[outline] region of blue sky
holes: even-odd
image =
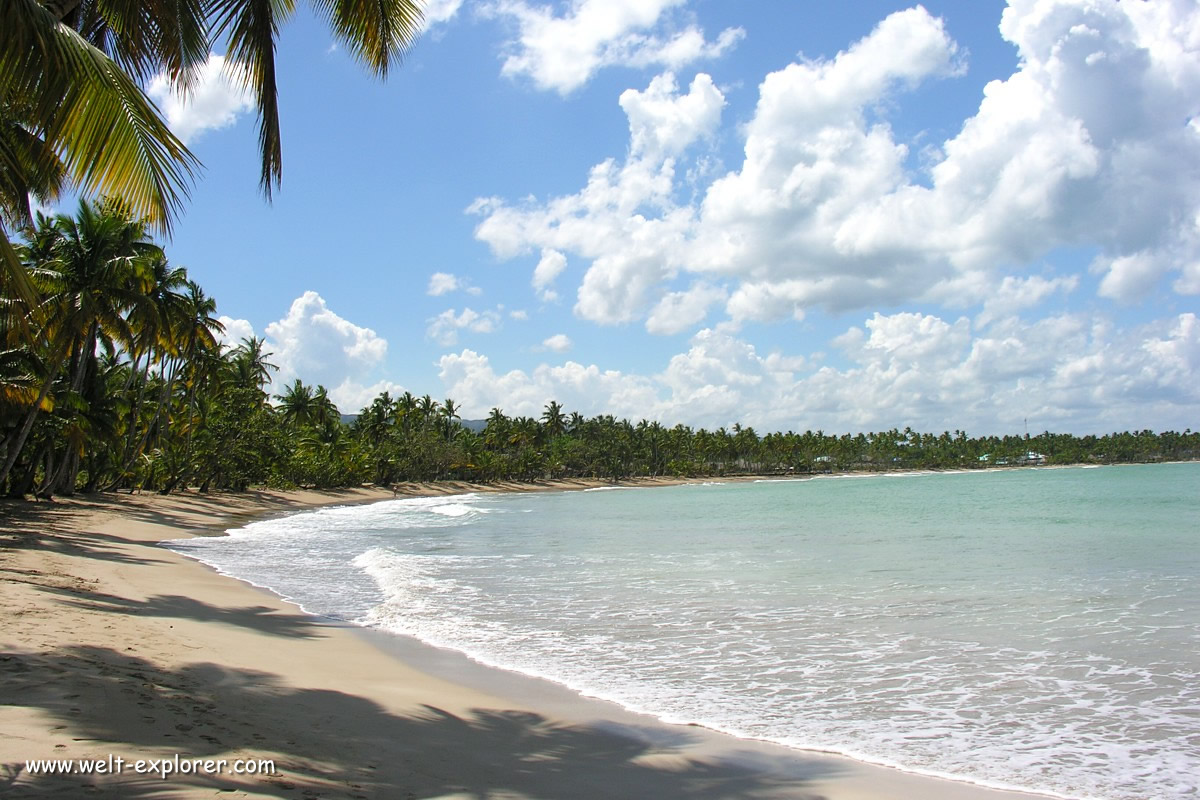
[[[344,412],[354,412],[382,389],[456,398],[472,418],[497,405],[510,414],[536,414],[552,398],[575,410],[714,427],[740,421],[764,430],[965,429],[974,434],[1046,429],[1078,433],[1195,427],[1200,398],[1200,13],[1194,3],[1076,0],[908,4],[621,0],[440,2],[429,5],[427,31],[385,83],[372,78],[335,45],[327,28],[302,7],[282,31],[278,56],[284,155],[283,185],[270,205],[259,194],[255,120],[245,96],[222,75],[219,53],[189,103],[179,102],[159,84],[148,88],[206,167],[167,250],[217,301],[232,340],[251,333],[268,338],[282,381],[323,382]]]

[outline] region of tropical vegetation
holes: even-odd
[[[274,384],[275,365],[264,341],[253,337],[225,346],[216,304],[182,267],[174,266],[140,220],[120,201],[81,202],[75,215],[38,216],[16,249],[24,276],[37,295],[31,302],[13,293],[0,298],[0,493],[21,496],[121,490],[242,490],[254,485],[332,487],[442,480],[494,481],[584,477],[616,480],[638,476],[716,476],[742,473],[777,474],[864,470],[978,468],[1035,463],[1104,463],[1191,459],[1200,454],[1200,433],[1143,431],[1094,436],[1052,434],[970,437],[965,432],[921,433],[908,428],[839,436],[820,431],[760,433],[737,424],[712,430],[604,415],[586,417],[550,400],[539,416],[511,416],[494,407],[484,420],[464,421],[455,400],[384,392],[347,422],[322,385]]]

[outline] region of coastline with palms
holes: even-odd
[[[283,153],[276,57],[281,31],[296,10],[293,2],[118,3],[112,0],[2,0],[0,9],[0,454],[0,793],[15,797],[493,798],[668,798],[1017,800],[1034,796],[919,775],[816,752],[781,748],[688,725],[671,725],[416,643],[372,636],[160,546],[166,540],[219,535],[254,521],[325,507],[484,492],[556,491],[779,479],[1192,461],[1200,455],[1200,431],[1141,429],[1082,436],[1048,431],[981,435],[891,427],[871,431],[755,430],[744,419],[709,429],[671,420],[582,414],[547,396],[541,409],[470,408],[417,386],[381,393],[360,409],[338,408],[326,386],[281,370],[265,338],[228,338],[214,297],[163,246],[203,167],[144,90],[155,75],[182,93],[195,88],[214,48],[227,50],[232,78],[257,113],[257,188],[268,201],[281,188]],[[423,0],[313,0],[324,33],[377,77],[386,77],[422,31]],[[213,758],[266,760],[264,774],[75,774],[31,767],[30,759],[102,759],[115,755],[125,759]],[[75,211],[47,216],[38,209],[80,196]],[[284,556],[298,564],[317,556],[299,545]],[[534,273],[538,297],[556,295]],[[728,297],[724,286],[697,286]]]

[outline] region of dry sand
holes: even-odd
[[[849,759],[749,742],[694,727],[668,725],[609,704],[580,698],[559,686],[471,664],[458,655],[308,616],[280,599],[156,545],[159,541],[227,529],[255,516],[289,514],[311,506],[389,500],[393,492],[363,489],[339,492],[254,492],[236,495],[120,496],[0,506],[0,795],[15,797],[182,798],[645,798],[745,798],[1007,800],[1029,797],[867,765]],[[134,761],[167,759],[273,760],[271,774],[196,773],[163,777],[134,773]],[[125,758],[120,775],[30,774],[28,759],[102,759]],[[456,493],[482,487],[448,484],[401,487],[404,494]],[[539,489],[584,488],[590,481],[533,486]]]

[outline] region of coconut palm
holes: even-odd
[[[251,336],[244,337],[232,353],[232,367],[235,383],[240,387],[258,389],[265,401],[266,393],[262,390],[271,380],[271,372],[278,370],[278,366],[265,360],[273,354],[265,350],[265,340]]]
[[[278,409],[284,424],[295,427],[313,424],[316,414],[313,390],[311,386],[305,386],[298,377],[291,385],[287,386],[283,394],[274,396],[280,403]]]
[[[455,425],[454,420],[461,418],[458,412],[461,406],[457,404],[451,399],[447,398],[441,406],[437,409],[437,413],[440,418],[443,435],[445,439],[450,440],[453,436]]]
[[[564,433],[567,425],[568,419],[561,405],[557,401],[551,400],[546,406],[543,414],[541,420],[546,432],[547,436],[552,439]]]
[[[39,234],[40,255],[51,255],[51,259],[36,266],[44,291],[39,310],[42,323],[38,345],[43,352],[44,374],[38,396],[29,406],[20,426],[6,438],[7,455],[0,471],[0,484],[7,478],[55,382],[66,367],[67,390],[79,394],[88,369],[93,367],[97,343],[117,341],[126,349],[132,348],[132,334],[125,314],[146,302],[143,274],[147,260],[162,253],[147,237],[144,225],[133,221],[118,204],[100,205],[81,200],[76,217],[59,215]]]

